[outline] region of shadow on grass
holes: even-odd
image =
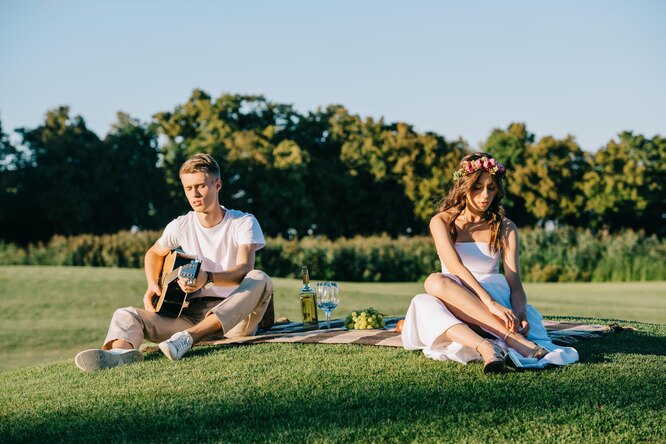
[[[180,360],[186,360],[198,357],[203,357],[224,350],[229,350],[234,348],[251,347],[258,345],[256,344],[227,344],[223,345],[217,345],[195,346]],[[156,347],[151,347],[147,350],[144,350],[144,361],[148,362],[163,359],[167,359],[161,351]]]
[[[269,360],[260,362],[262,382],[233,381],[234,373],[225,370],[234,360],[215,361],[221,350],[243,350],[256,345],[240,344],[194,348],[173,370],[173,379],[211,377],[196,381],[197,390],[189,390],[186,384],[159,389],[152,385],[139,389],[128,388],[108,394],[101,388],[92,388],[81,404],[66,392],[51,394],[38,411],[4,412],[0,418],[0,433],[7,442],[95,442],[295,442],[355,442],[361,440],[377,442],[472,441],[507,441],[516,436],[522,441],[557,442],[562,424],[566,425],[566,441],[592,441],[600,437],[607,441],[660,441],[666,438],[664,430],[658,426],[663,417],[663,372],[664,339],[645,331],[615,333],[576,343],[583,364],[604,364],[615,359],[607,355],[618,355],[630,364],[609,369],[604,365],[578,365],[541,371],[482,377],[478,363],[466,366],[432,361],[416,353],[399,350],[391,352],[392,360],[359,374],[333,360],[328,366],[318,351],[328,347],[338,355],[353,354],[352,346],[291,345],[269,349]],[[146,362],[165,359],[159,351],[146,354]],[[258,378],[257,373],[239,372],[250,378]],[[302,360],[309,360],[314,365],[302,367]],[[205,366],[199,374],[195,372],[200,364]],[[91,386],[100,378],[91,378]]]
[[[603,335],[582,339],[572,344],[561,344],[575,348],[579,352],[580,362],[587,363],[599,363],[607,361],[605,354],[624,354],[654,356],[666,356],[666,338],[633,328],[624,326],[611,319],[598,319],[599,323],[606,325],[614,325],[616,329]],[[253,347],[258,344],[231,344],[194,347],[184,358],[199,356],[205,356],[222,350],[236,348]],[[162,353],[156,348],[145,355],[147,360],[152,360],[162,358]],[[562,317],[562,319],[569,320],[585,321],[590,322],[589,318]],[[310,346],[328,346],[333,344],[306,344]],[[636,341],[640,341],[642,346],[636,347]],[[368,345],[357,345],[364,347]]]
[[[223,394],[212,385],[207,395],[179,398],[154,396],[132,407],[130,392],[127,400],[106,400],[79,410],[73,406],[31,417],[17,417],[2,425],[3,437],[12,442],[93,442],[99,440],[106,442],[132,441],[151,442],[257,442],[330,441],[334,442],[366,440],[377,442],[397,441],[480,440],[503,440],[513,431],[526,441],[548,441],[545,437],[557,431],[557,426],[548,424],[548,418],[556,417],[560,423],[570,421],[587,433],[595,429],[600,421],[610,428],[620,425],[625,432],[634,429],[637,437],[647,433],[654,438],[655,430],[642,430],[653,421],[650,411],[658,413],[663,404],[663,394],[656,397],[652,391],[660,387],[659,376],[637,378],[630,374],[606,375],[601,381],[596,373],[566,376],[562,371],[483,379],[454,364],[438,374],[432,371],[427,375],[413,374],[414,380],[407,382],[392,377],[373,382],[367,381],[360,392],[357,386],[340,381],[339,386],[314,400],[297,374],[290,391],[279,388],[253,394]],[[525,421],[536,421],[540,427],[525,429]],[[635,418],[622,415],[622,411],[643,413]],[[494,427],[487,427],[490,419]],[[201,350],[203,356],[210,352]]]
[[[660,357],[666,356],[666,338],[657,336],[639,330],[635,331],[625,331],[613,332],[603,336],[579,342],[573,345],[578,350],[580,358],[580,362],[587,363],[601,363],[609,361],[608,355],[638,355],[647,357],[651,356]]]

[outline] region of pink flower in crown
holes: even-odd
[[[454,172],[454,181],[459,180],[462,176],[473,173],[479,170],[485,170],[494,175],[498,173],[503,174],[505,171],[505,167],[495,159],[484,156],[477,159],[462,162],[461,166],[458,170]]]

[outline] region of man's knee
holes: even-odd
[[[266,291],[271,295],[273,291],[273,284],[271,278],[264,272],[260,270],[253,269],[246,275],[245,279],[249,279],[256,282],[263,283]]]
[[[252,280],[264,284],[258,288],[262,288],[261,292],[262,296],[258,301],[259,305],[265,307],[262,317],[258,324],[258,328],[262,330],[267,330],[274,324],[274,315],[273,286],[271,278],[264,272],[260,270],[254,269],[249,272],[246,277]]]
[[[142,324],[142,319],[139,312],[140,309],[133,307],[124,307],[122,308],[116,309],[112,317],[111,324],[119,326],[127,326],[133,323],[137,323]]]
[[[262,270],[254,269],[246,274],[246,278],[250,278],[256,280],[263,281],[267,281],[267,282],[271,280],[269,276],[264,272]]]
[[[114,311],[113,318],[126,318],[130,317],[134,318],[134,317],[138,316],[137,309],[134,307],[122,307],[124,308],[119,308]]]
[[[141,341],[134,337],[132,332],[140,331],[143,327],[143,323],[141,317],[137,308],[133,307],[123,307],[115,310],[112,316],[107,337],[102,348],[106,350],[110,349],[115,341],[120,340],[128,342],[132,347],[137,348]]]

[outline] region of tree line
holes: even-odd
[[[291,237],[322,235],[333,238],[386,233],[392,236],[423,233],[441,198],[450,185],[458,160],[471,148],[464,139],[448,139],[434,132],[418,132],[409,124],[353,115],[341,104],[300,114],[291,105],[271,102],[261,96],[227,94],[215,99],[201,90],[194,90],[189,100],[171,110],[158,113],[147,123],[121,112],[103,140],[87,127],[82,116],[73,116],[65,105],[49,111],[39,127],[15,129],[19,140],[12,142],[0,123],[0,240],[22,243],[44,241],[56,234],[66,235],[111,233],[132,227],[158,229],[189,208],[180,188],[178,169],[183,160],[198,152],[206,152],[218,159],[222,172],[223,185],[221,199],[228,207],[255,213],[267,235]],[[584,152],[572,136],[560,139],[548,135],[537,140],[524,123],[512,123],[505,129],[494,129],[482,146],[507,166],[505,206],[509,217],[520,226],[564,225],[614,231],[629,228],[663,236],[666,213],[664,183],[666,164],[666,140],[657,134],[651,138],[628,131],[622,132],[595,153]]]

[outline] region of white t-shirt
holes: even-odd
[[[223,220],[216,226],[209,228],[203,227],[199,221],[194,210],[171,221],[166,227],[162,235],[158,241],[160,246],[171,249],[180,248],[187,254],[195,256],[202,261],[202,270],[214,272],[224,271],[236,265],[237,253],[240,245],[247,244],[256,244],[255,252],[265,246],[265,240],[259,224],[255,217],[251,214],[222,207],[225,212]],[[199,296],[207,296],[228,297],[238,286],[215,286],[209,289],[202,289]]]

